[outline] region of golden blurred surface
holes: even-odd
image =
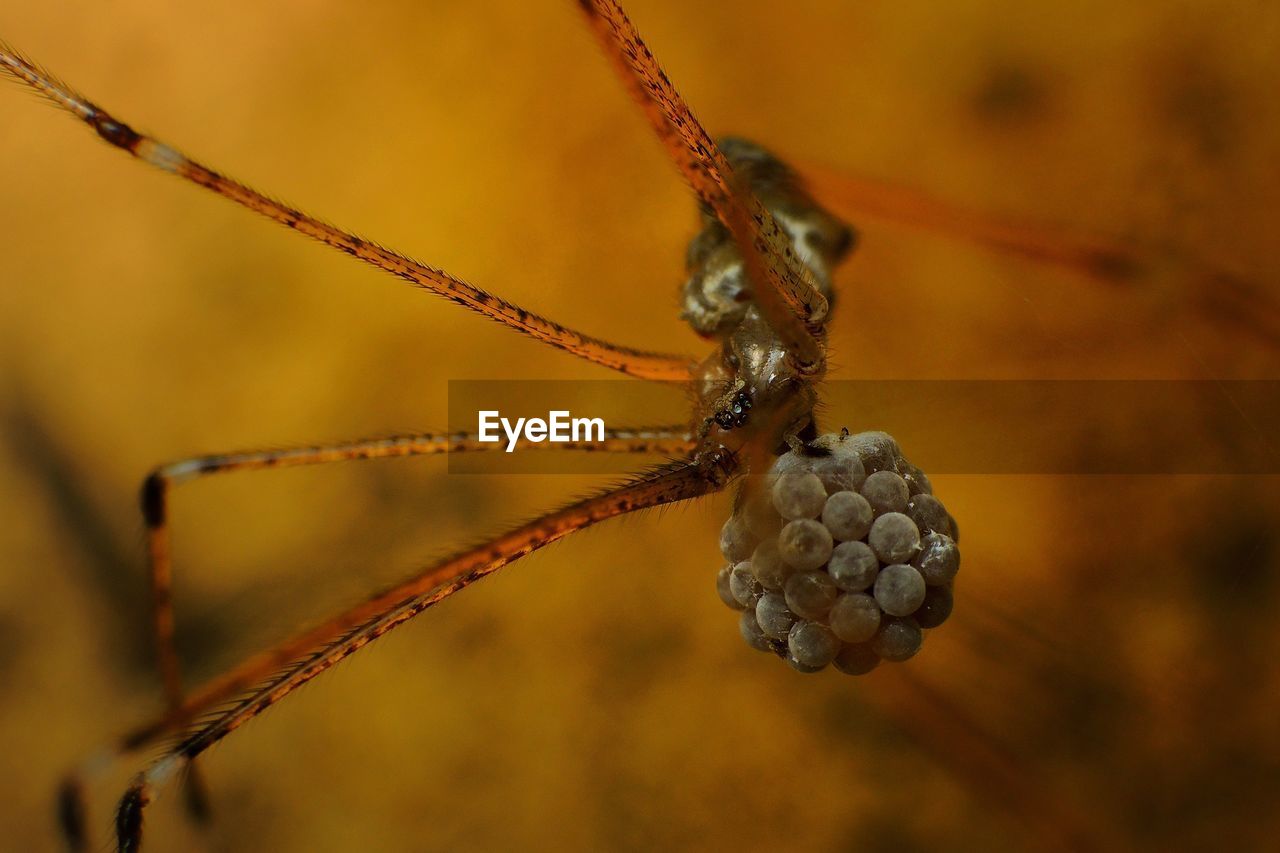
[[[861,679],[800,675],[747,649],[713,587],[727,496],[607,524],[526,559],[370,647],[225,741],[204,760],[216,817],[204,830],[186,823],[175,787],[149,810],[148,850],[845,850],[1106,848],[1263,849],[1280,834],[1280,670],[1276,667],[1280,494],[1274,477],[936,476],[934,485],[965,531],[956,613],[911,663]],[[1280,292],[1280,7],[1260,2],[897,2],[691,3],[642,0],[626,4],[641,32],[710,131],[746,135],[796,160],[928,192],[962,207],[1064,225],[1151,249],[1156,271],[1118,285],[897,225],[861,221],[862,244],[841,272],[831,354],[840,378],[1276,379]],[[15,86],[0,86],[0,658],[0,847],[56,850],[51,791],[65,769],[162,706],[147,643],[137,485],[152,465],[191,454],[445,427],[447,379],[610,377],[403,285],[126,158]],[[191,7],[123,0],[8,5],[0,35],[122,118],[227,173],[576,328],[668,352],[701,346],[676,318],[683,247],[696,222],[690,198],[569,3],[220,3]],[[446,475],[443,460],[422,458],[216,478],[179,490],[174,503],[179,638],[191,684],[428,561],[589,489],[598,477]],[[124,759],[91,785],[93,827],[105,844],[111,807],[143,755]],[[1235,289],[1185,273],[1198,263],[1230,272]],[[857,413],[824,412],[829,429]]]

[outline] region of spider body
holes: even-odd
[[[786,449],[786,439],[813,433],[812,411],[817,399],[816,386],[825,371],[798,370],[787,343],[769,322],[756,302],[741,253],[732,236],[713,211],[702,208],[702,228],[690,242],[686,256],[689,275],[682,289],[682,317],[699,335],[719,345],[698,367],[695,385],[703,435],[713,422],[724,431],[742,428],[763,416],[775,434],[761,437],[768,446]],[[730,137],[719,143],[735,175],[759,198],[785,232],[795,254],[828,304],[833,300],[832,272],[853,248],[853,229],[818,204],[805,190],[793,170],[755,142]],[[829,309],[817,320],[823,336],[832,314]]]
[[[951,612],[950,583],[959,564],[934,548],[917,561],[914,541],[900,554],[893,536],[873,537],[869,501],[850,501],[864,474],[892,470],[917,498],[928,482],[879,438],[853,454],[837,451],[849,436],[819,436],[813,415],[824,375],[835,269],[855,245],[854,230],[815,202],[789,167],[755,143],[729,138],[717,145],[702,131],[615,1],[583,2],[585,13],[697,198],[703,222],[687,251],[681,315],[713,349],[704,359],[636,350],[576,332],[451,276],[261,194],[119,120],[17,53],[0,44],[0,71],[41,93],[93,129],[100,139],[135,158],[543,343],[634,378],[687,383],[693,403],[693,417],[682,427],[612,433],[589,449],[663,454],[675,462],[527,523],[481,546],[431,566],[188,692],[180,678],[173,641],[167,500],[172,488],[212,474],[344,460],[484,450],[468,436],[416,435],[282,451],[252,451],[213,455],[160,466],[145,481],[144,501],[157,649],[167,702],[165,713],[121,737],[112,753],[126,756],[173,734],[177,744],[137,776],[119,803],[115,825],[119,848],[132,851],[141,844],[144,810],[165,782],[191,769],[200,754],[321,673],[392,629],[515,560],[599,521],[641,509],[702,497],[725,487],[733,477],[802,466],[822,482],[816,501],[770,501],[748,481],[729,524],[746,530],[763,502],[775,517],[722,548],[734,567],[723,574],[725,603],[741,612],[741,631],[752,647],[777,654],[803,673],[832,664],[848,673],[863,673],[880,660],[901,660],[919,649],[920,629],[935,627]],[[75,844],[86,847],[81,787],[74,775],[62,788],[63,828]],[[869,618],[880,612],[902,641],[869,646]],[[929,530],[928,506],[910,520],[916,533]],[[869,585],[883,566],[899,584]],[[1018,243],[1022,232],[996,228],[1002,240]]]

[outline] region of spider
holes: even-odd
[[[786,369],[769,377],[730,361],[714,306],[696,298],[685,311],[722,345],[711,360],[692,367],[689,359],[627,349],[583,335],[470,288],[466,284],[272,203],[186,158],[85,101],[11,51],[5,68],[48,93],[92,126],[101,138],[145,161],[214,190],[296,229],[577,356],[638,378],[693,382],[699,389],[699,407],[690,425],[611,435],[605,446],[619,451],[685,454],[688,460],[548,516],[377,597],[263,655],[189,695],[184,695],[172,643],[172,624],[168,596],[166,493],[176,484],[211,473],[342,459],[480,449],[457,437],[419,436],[283,453],[234,454],[190,460],[163,467],[147,480],[143,493],[153,571],[157,639],[170,714],[124,741],[129,750],[187,723],[199,710],[249,687],[304,652],[359,626],[308,666],[286,671],[271,689],[251,695],[227,717],[191,734],[179,747],[180,759],[161,758],[127,793],[116,821],[122,849],[140,842],[142,809],[152,790],[203,749],[367,641],[517,557],[604,518],[660,503],[690,499],[722,489],[743,470],[757,470],[776,452],[813,437],[813,387],[825,372],[821,325],[828,320],[822,289],[806,279],[816,271],[796,259],[789,229],[778,229],[755,203],[749,188],[763,195],[755,182],[738,185],[734,176],[749,171],[753,147],[741,145],[731,170],[662,76],[615,3],[588,4],[587,14],[633,85],[657,87],[641,97],[656,128],[700,200],[730,236],[747,266],[754,304],[764,322],[746,340]],[[1107,245],[1065,244],[1032,232],[962,222],[956,227],[944,215],[943,224],[1019,251],[1106,273],[1134,263],[1128,251]],[[847,241],[835,219],[823,219],[818,244],[832,262],[843,256]],[[748,395],[724,376],[725,365],[753,391]],[[78,824],[68,798],[69,827]]]

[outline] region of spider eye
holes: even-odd
[[[905,661],[921,650],[924,630],[941,626],[952,613],[954,580],[960,564],[954,521],[934,494],[927,478],[903,456],[896,442],[883,432],[827,434],[780,456],[764,480],[768,487],[739,500],[720,534],[721,551],[729,562],[716,577],[721,599],[740,613],[739,630],[749,647],[774,653],[800,672],[816,672],[830,665],[849,675],[866,674],[882,661]]]
[[[749,417],[749,413],[753,405],[750,394],[744,391],[739,391],[724,407],[714,413],[713,418],[722,429],[728,430],[745,425]]]

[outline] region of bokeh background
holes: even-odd
[[[941,476],[934,483],[965,532],[956,614],[913,662],[855,681],[831,673],[805,678],[747,649],[713,587],[727,496],[598,527],[518,564],[357,655],[215,749],[205,763],[217,817],[207,830],[191,828],[172,789],[150,811],[150,850],[817,849],[1261,848],[1280,833],[1277,643],[1280,489],[1271,477]],[[1280,184],[1280,8],[1260,2],[1086,2],[698,3],[638,0],[627,5],[642,32],[711,131],[745,134],[822,169],[917,189],[963,207],[1069,226],[1141,247],[1150,263],[1131,276],[1092,276],[1000,255],[912,227],[866,219],[859,253],[840,273],[832,358],[845,378],[1277,378]],[[190,454],[443,427],[448,378],[610,378],[132,162],[12,85],[0,101],[0,835],[9,849],[56,849],[50,791],[65,768],[161,706],[147,642],[137,484],[151,465]],[[0,33],[123,118],[225,171],[578,328],[662,350],[699,346],[675,318],[682,249],[695,224],[691,201],[569,3],[227,2],[188,9],[146,0],[6,5]],[[585,476],[447,476],[443,459],[418,459],[233,476],[182,488],[175,497],[178,633],[192,683],[440,555],[588,489]],[[91,785],[94,826],[105,844],[113,801],[145,754],[120,762]],[[828,411],[827,427],[857,414]]]

